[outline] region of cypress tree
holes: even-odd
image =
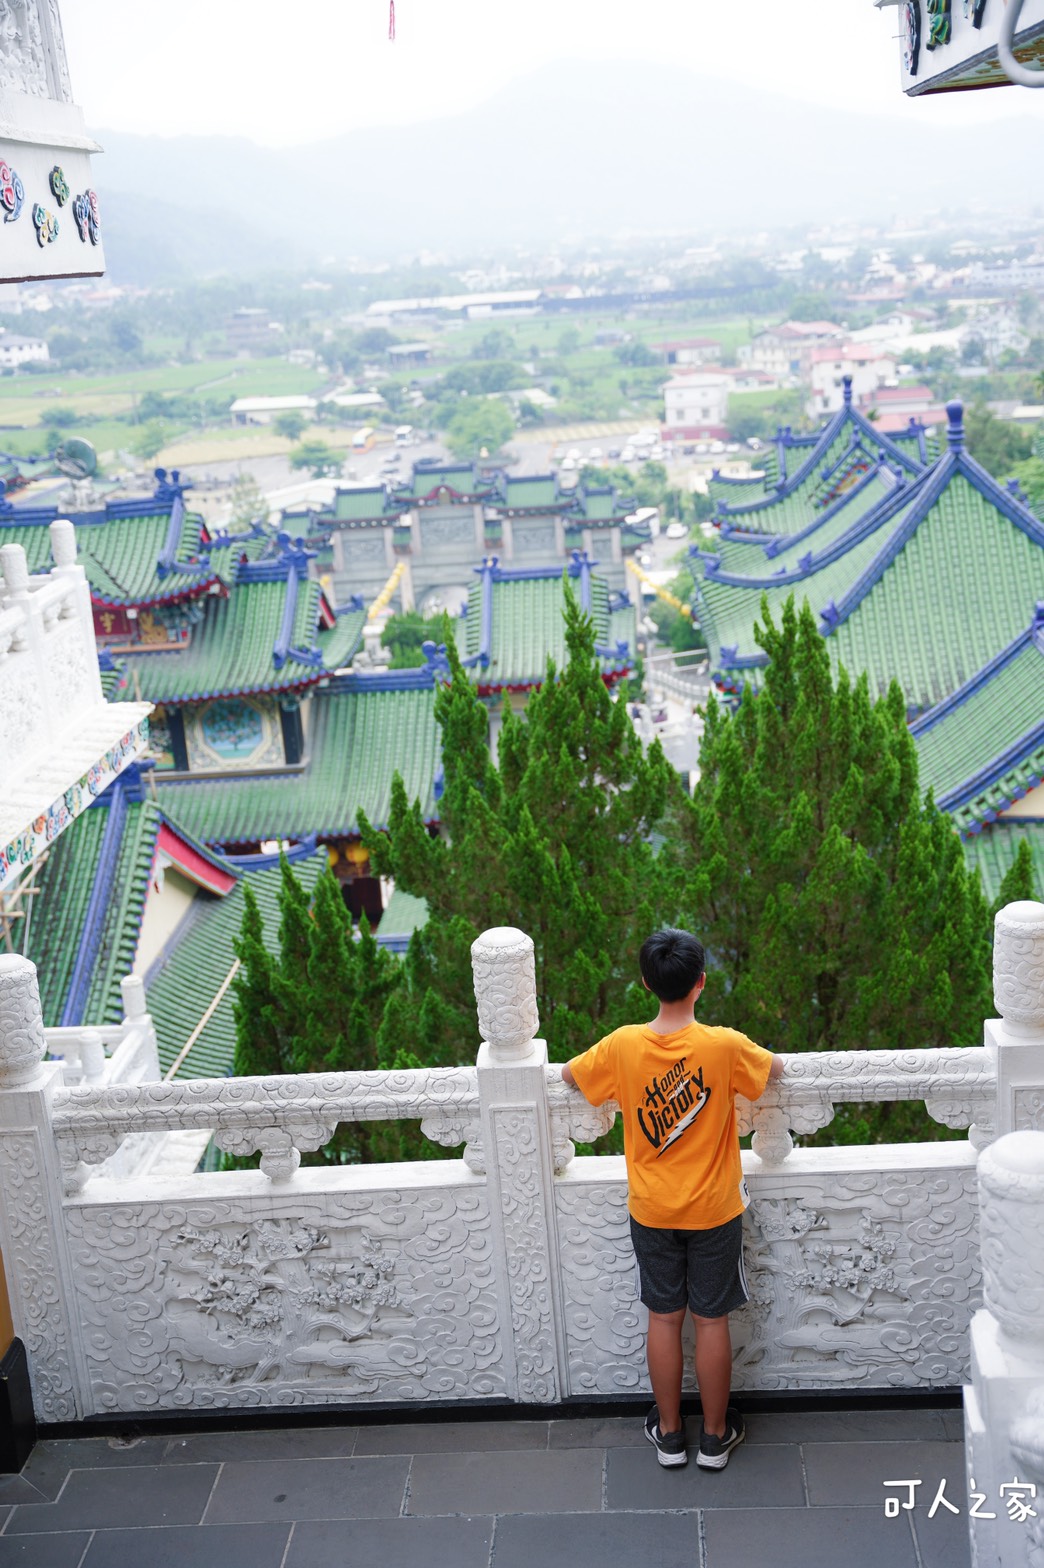
[[[916,756],[899,687],[872,703],[865,676],[853,684],[843,670],[833,680],[827,650],[807,604],[798,616],[790,600],[777,628],[764,606],[758,641],[770,658],[758,696],[748,687],[734,716],[710,709],[701,753],[701,775],[691,802],[684,802],[670,856],[687,920],[705,941],[711,962],[703,1016],[734,1026],[779,1050],[794,1051],[976,1044],[989,1003],[988,917],[977,876],[968,871],[953,823],[918,791]],[[844,1112],[824,1136],[834,1142],[848,1119],[877,1139],[917,1126],[921,1136],[942,1134],[917,1106]]]
[[[549,659],[543,684],[531,693],[524,718],[505,713],[495,766],[488,749],[488,716],[451,644],[448,651],[453,676],[435,700],[441,730],[445,784],[440,806],[443,835],[431,837],[417,803],[410,807],[399,779],[394,783],[388,831],[376,832],[363,821],[362,833],[377,869],[429,903],[431,923],[412,941],[396,1015],[408,1003],[433,1031],[418,1034],[438,1060],[472,1061],[477,1044],[469,949],[476,935],[489,926],[515,924],[534,937],[541,1028],[554,1059],[566,1059],[645,1006],[631,991],[638,947],[651,928],[668,916],[664,880],[650,838],[665,821],[679,785],[657,742],[646,755],[622,702],[613,700],[600,674],[593,624],[567,588],[565,610],[567,661],[561,673]]]
[[[292,1069],[291,1053],[292,1021],[287,1016],[276,983],[277,966],[264,944],[262,917],[249,881],[243,883],[244,909],[240,934],[232,944],[241,966],[233,982],[233,1012],[236,1034],[234,1070],[236,1076],[280,1074]]]
[[[1008,903],[1019,901],[1028,901],[1036,899],[1033,858],[1028,839],[1021,838],[1014,858],[1002,880],[997,898],[991,908],[991,919]]]

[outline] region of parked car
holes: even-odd
[[[568,472],[575,471],[577,467],[576,461],[572,456],[568,456],[561,461],[560,468],[561,472]]]
[[[620,461],[625,463],[634,462],[636,454],[633,447],[629,446],[625,446],[620,453]]]
[[[621,458],[621,448],[612,447],[608,449],[607,455],[610,460],[615,460]]]
[[[666,533],[667,538],[673,540],[682,539],[688,537],[688,530],[685,524],[679,521],[673,521],[667,526]]]

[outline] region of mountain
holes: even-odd
[[[955,128],[932,120],[932,100],[918,100],[918,115],[899,118],[846,113],[647,62],[556,62],[513,82],[475,109],[416,125],[361,131],[300,147],[270,150],[240,138],[161,138],[97,132],[106,152],[96,160],[97,185],[114,223],[105,240],[111,272],[118,280],[129,259],[123,241],[147,215],[141,203],[161,204],[182,235],[174,259],[200,273],[224,269],[217,257],[232,253],[234,270],[349,256],[388,258],[423,248],[461,253],[569,239],[595,240],[623,231],[698,233],[858,217],[870,220],[977,206],[1026,208],[1036,197],[1044,154],[1044,120],[1026,117]]]

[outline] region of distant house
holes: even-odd
[[[271,320],[268,310],[252,307],[240,307],[226,321],[226,336],[229,347],[233,352],[246,354],[269,347],[277,336],[285,331],[282,324]]]
[[[810,360],[811,394],[806,408],[812,416],[839,411],[844,401],[844,386],[849,384],[857,404],[875,396],[884,383],[896,380],[896,359],[875,345],[844,343],[833,346],[812,349]]]
[[[419,364],[427,363],[430,359],[432,352],[430,344],[424,342],[409,342],[390,346],[387,351],[388,356],[394,363]]]
[[[817,347],[844,339],[844,328],[827,321],[798,322],[790,321],[756,334],[751,343],[740,346],[737,356],[740,363],[781,378],[793,377],[808,380],[812,353]]]
[[[315,415],[318,400],[306,395],[283,395],[246,397],[237,399],[230,405],[230,413],[233,423],[239,425],[269,425],[277,415],[287,412],[299,412],[311,418]]]
[[[651,345],[658,352],[662,354],[667,364],[680,367],[709,365],[717,361],[721,354],[721,345],[717,340],[699,337],[677,340],[672,340]]]
[[[14,368],[27,362],[46,362],[50,360],[49,348],[45,340],[41,338],[4,333],[0,337],[0,368]]]
[[[732,375],[719,367],[676,376],[663,387],[665,411],[664,432],[665,436],[695,439],[722,439],[727,432],[728,398],[734,387]]]

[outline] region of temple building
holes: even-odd
[[[282,524],[290,534],[303,534],[311,545],[327,544],[335,595],[341,598],[360,593],[369,598],[378,593],[397,564],[404,563],[399,592],[404,608],[418,607],[425,615],[446,607],[455,613],[466,597],[472,565],[494,550],[507,564],[566,564],[576,548],[597,556],[603,574],[614,588],[624,587],[624,552],[649,540],[649,525],[630,520],[635,503],[608,485],[598,485],[585,475],[574,487],[563,486],[559,475],[510,476],[499,471],[466,464],[415,463],[410,482],[401,486],[368,485],[339,486],[329,510],[285,511]]]
[[[994,898],[1022,838],[1029,842],[1039,886],[1044,879],[1044,602],[1037,602],[1031,624],[957,690],[910,726],[917,746],[921,784],[932,789],[937,804],[950,813],[963,838],[968,859],[979,867],[988,895]]]
[[[766,661],[753,636],[764,599],[775,614],[791,594],[814,609],[835,664],[868,676],[872,691],[883,693],[894,678],[901,684],[912,717],[951,696],[1025,629],[1037,599],[1044,594],[1044,527],[1013,488],[1000,485],[965,451],[961,405],[949,405],[948,450],[932,465],[915,473],[853,456],[848,483],[854,497],[848,506],[829,501],[805,524],[798,513],[763,507],[758,515],[773,518],[778,532],[761,543],[732,535],[724,541],[729,556],[694,552],[697,609],[708,643],[712,673],[725,689],[733,689]]]

